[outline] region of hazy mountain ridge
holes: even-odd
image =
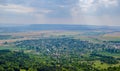
[[[110,30],[119,31],[120,30],[120,26],[103,26],[89,25],[73,25],[59,24],[33,24],[29,25],[13,25],[11,26],[7,25],[3,26],[5,25],[0,26],[0,30],[6,32],[4,31],[11,32],[25,31],[32,30],[30,31],[44,30],[68,30],[72,31],[76,30],[74,31],[85,30]]]

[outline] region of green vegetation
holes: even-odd
[[[63,37],[61,38],[45,38],[33,40],[28,40],[16,42],[13,44],[16,44],[16,47],[21,48],[26,48],[26,50],[24,50],[24,52],[31,55],[31,53],[39,56],[33,56],[31,57],[35,57],[36,61],[42,62],[42,63],[46,65],[51,66],[52,64],[56,66],[54,67],[57,67],[58,71],[62,71],[62,69],[66,71],[88,71],[109,71],[109,69],[116,68],[116,70],[114,70],[112,71],[117,71],[117,69],[119,69],[120,64],[119,63],[120,60],[118,54],[120,54],[119,51],[119,49],[115,48],[115,46],[117,47],[119,42],[104,41],[101,43],[95,43],[72,38]],[[114,53],[113,56],[105,55],[106,53],[111,54],[109,53]],[[117,58],[115,57],[114,56],[114,55],[118,56]]]
[[[103,40],[101,36],[105,34],[105,32],[97,32],[99,33],[93,32],[89,32],[81,34],[78,34],[78,32],[72,34],[70,33],[66,35],[65,32],[63,34],[61,33],[57,35],[56,36],[56,32],[54,36],[53,34],[46,37],[43,36],[38,39],[23,40],[14,42],[4,42],[4,44],[0,46],[0,71],[120,71],[120,42],[118,39],[117,41],[113,40]]]
[[[75,61],[76,62],[71,62],[67,63],[66,61],[68,60],[65,60],[65,62],[63,62],[64,60],[62,62],[58,63],[59,62],[51,58],[50,59],[48,55],[47,57],[45,56],[37,55],[31,54],[33,55],[27,54],[26,55],[23,51],[19,51],[15,52],[17,51],[4,50],[0,50],[0,71],[111,71],[109,70],[114,71],[119,71],[120,67],[120,66],[111,66],[105,63],[102,63],[99,61],[88,62],[84,61],[79,62]]]

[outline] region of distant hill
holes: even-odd
[[[2,25],[4,26],[0,26],[0,33],[1,31],[6,32],[16,32],[20,31],[18,32],[27,31],[31,31],[46,30],[68,30],[73,31],[88,30],[107,30],[120,31],[120,26],[103,26],[89,25],[73,25],[59,24],[33,24],[29,25],[20,25],[16,26],[18,25],[14,26],[16,25],[12,26],[7,25],[9,26],[4,25],[6,26]]]

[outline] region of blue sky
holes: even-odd
[[[74,24],[91,25],[111,25],[120,26],[120,0],[0,0],[0,24]]]

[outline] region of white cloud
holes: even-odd
[[[114,7],[118,6],[119,3],[118,2],[120,1],[116,0],[79,0],[79,2],[75,5],[77,6],[72,7],[71,10],[71,14],[73,18],[78,17],[84,15],[94,15],[98,12],[99,12],[103,11],[100,9],[105,9],[103,10],[108,9],[110,9]]]
[[[113,6],[117,6],[118,4],[118,0],[99,0],[99,4],[104,5],[106,7]]]
[[[94,3],[94,0],[79,0],[79,5],[82,11],[86,11],[84,12],[88,11],[88,8],[89,10],[92,6],[96,5]]]
[[[77,24],[81,24],[96,25],[120,25],[119,23],[120,21],[119,19],[120,17],[115,15],[108,14],[102,13],[102,15],[96,15],[97,13],[102,11],[101,9],[105,10],[108,9],[106,10],[117,7],[119,5],[118,0],[79,0],[79,2],[76,6],[72,7],[71,12],[72,17],[72,21]]]
[[[98,7],[103,7],[107,8],[113,6],[113,7],[118,5],[118,0],[79,0],[79,6],[81,10],[81,11],[85,12],[92,11],[96,11],[96,10],[100,8]]]
[[[5,4],[0,4],[0,23],[12,23],[19,24],[24,23],[22,24],[31,23],[39,23],[37,24],[44,23],[51,23],[58,24],[56,23],[70,24],[81,24],[98,25],[120,25],[119,23],[120,21],[120,17],[112,16],[110,13],[106,14],[107,12],[107,10],[113,11],[114,14],[113,8],[114,10],[119,11],[115,9],[114,8],[119,5],[118,2],[120,0],[79,0],[79,2],[77,2],[78,0],[74,3],[70,4],[68,4],[69,0],[68,1],[67,3],[63,4],[61,4],[63,2],[59,2],[61,3],[59,4],[54,3],[54,1],[36,0],[38,1],[30,0],[21,0],[24,1],[20,3],[17,0],[14,4],[14,2],[9,2],[10,0]],[[67,17],[58,17],[62,15],[63,15],[62,10],[64,13],[64,11],[69,13],[69,10],[71,16]],[[55,15],[55,19],[54,17],[50,18],[52,17],[48,17],[55,12],[56,13]],[[71,0],[69,1],[73,1],[75,0]],[[105,10],[105,14],[104,12],[103,10]],[[16,3],[17,1],[18,3]],[[113,9],[111,9],[112,7]],[[54,16],[53,14],[52,16]]]
[[[49,13],[54,11],[53,10],[45,9],[39,9],[41,10],[37,10],[35,11],[43,14]]]
[[[27,7],[20,5],[13,4],[9,4],[7,5],[0,5],[0,10],[2,11],[9,12],[22,13],[27,13],[34,12],[34,9],[29,7]]]

